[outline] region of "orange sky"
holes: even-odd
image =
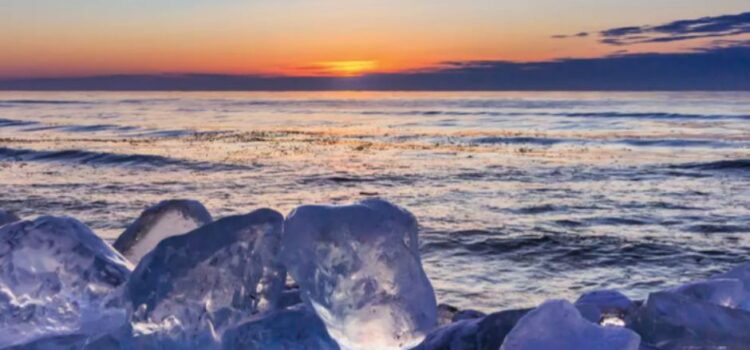
[[[205,1],[191,0],[133,0],[118,2],[91,0],[4,0],[0,5],[4,17],[0,27],[0,78],[113,74],[202,72],[207,73],[317,75],[351,75],[374,71],[385,72],[431,67],[448,60],[498,60],[535,61],[566,57],[593,57],[615,52],[618,48],[599,44],[594,37],[575,39],[552,39],[551,35],[595,31],[619,26],[659,23],[676,19],[739,12],[747,7],[746,0],[724,0],[719,3],[702,0],[662,1],[569,0],[483,0],[467,1],[445,0],[318,0],[280,0],[271,2],[228,0]],[[679,49],[676,45],[654,45],[636,49],[664,51]]]

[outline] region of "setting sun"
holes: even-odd
[[[336,61],[320,62],[315,64],[323,74],[341,76],[355,76],[370,72],[377,68],[377,62],[366,60],[355,60],[353,61]]]

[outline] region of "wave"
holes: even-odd
[[[56,105],[79,104],[90,104],[90,101],[74,100],[44,100],[22,99],[15,100],[0,100],[0,104],[22,104],[26,105],[33,104],[48,104]]]
[[[508,237],[499,232],[477,230],[452,232],[449,240],[438,240],[426,243],[424,247],[427,254],[434,251],[450,251],[454,254],[465,254],[485,256],[491,256],[493,260],[510,260],[516,263],[541,265],[546,271],[569,271],[579,269],[650,265],[668,260],[674,263],[689,265],[734,262],[742,262],[750,252],[750,247],[716,254],[715,250],[697,248],[671,243],[646,240],[631,240],[613,236],[583,235],[560,233],[554,233],[535,235],[516,235]]]
[[[38,122],[30,121],[7,119],[0,118],[0,127],[11,127],[26,126],[38,124]]]
[[[726,147],[732,148],[737,146],[741,143],[710,140],[695,140],[673,139],[622,139],[615,142],[631,146],[644,147],[709,147],[713,148]]]
[[[108,124],[95,124],[51,125],[47,125],[34,121],[25,121],[6,119],[0,118],[0,128],[7,127],[24,127],[18,130],[24,132],[57,131],[72,133],[83,133],[114,132],[126,137],[147,138],[173,138],[187,136],[197,133],[192,130],[166,130],[146,129],[136,126]]]
[[[140,128],[133,126],[124,126],[109,124],[95,124],[93,125],[79,125],[61,126],[59,129],[63,131],[70,132],[89,132],[112,131],[134,131]]]
[[[388,174],[371,177],[351,175],[319,175],[307,176],[299,178],[297,182],[304,185],[316,184],[323,185],[357,186],[366,183],[377,183],[389,186],[392,186],[396,184],[406,184],[418,182],[419,178],[407,175],[391,175]]]
[[[617,144],[635,147],[652,147],[675,148],[735,148],[744,146],[748,144],[747,142],[728,141],[722,141],[703,139],[641,139],[637,138],[623,139],[611,139],[557,138],[522,136],[516,137],[488,136],[484,137],[471,139],[468,143],[475,144],[524,144],[546,146],[550,146],[560,144],[598,145]]]
[[[46,151],[26,149],[16,149],[0,147],[0,160],[28,162],[56,162],[68,164],[110,166],[148,168],[182,168],[197,171],[224,171],[249,170],[253,167],[231,164],[215,163],[184,160],[153,155],[125,154],[98,152],[74,149],[70,150],[54,150]]]
[[[675,165],[671,165],[670,168],[674,169],[689,170],[712,171],[750,171],[750,159],[737,159],[733,160],[725,160],[710,162],[688,163]]]
[[[565,142],[571,142],[571,140],[553,138],[531,137],[483,137],[479,138],[473,139],[473,143],[478,144],[531,144],[549,146]]]
[[[688,119],[739,119],[743,120],[750,119],[750,115],[713,115],[693,114],[671,113],[648,112],[638,113],[608,112],[590,112],[586,113],[576,112],[567,112],[563,113],[548,113],[543,115],[557,116],[576,117],[612,118],[632,118],[655,119],[673,119],[677,120]]]
[[[532,116],[555,117],[586,118],[614,118],[637,119],[678,120],[716,120],[721,119],[750,120],[750,115],[712,114],[697,114],[675,113],[650,112],[632,113],[610,111],[600,112],[552,112],[534,111],[516,112],[484,111],[480,110],[470,111],[438,110],[424,110],[390,111],[357,111],[356,114],[365,115],[391,115],[414,116],[487,116],[510,117]],[[323,111],[306,111],[312,113],[320,113]]]
[[[688,232],[707,234],[736,233],[746,233],[750,232],[750,227],[746,226],[723,224],[699,224],[697,225],[689,226],[687,229]]]

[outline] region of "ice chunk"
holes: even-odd
[[[422,267],[418,250],[416,218],[407,211],[382,200],[375,199],[348,206],[302,206],[293,211],[286,220],[282,255],[291,275],[301,288],[303,300],[313,308],[326,325],[330,335],[345,349],[404,349],[418,344],[427,332],[436,325],[437,309],[434,291]]]
[[[28,343],[39,338],[72,334],[93,335],[119,326],[127,321],[127,316],[122,307],[108,307],[110,293],[127,280],[132,266],[118,253],[83,224],[73,218],[44,216],[32,221],[22,221],[0,227],[0,348]]]
[[[507,336],[500,350],[578,350],[582,349],[593,350],[639,350],[640,337],[629,329],[617,327],[603,327],[590,322],[583,318],[576,308],[568,302],[563,300],[555,300],[546,302],[523,317]]]
[[[574,304],[585,319],[597,324],[601,324],[606,321],[610,324],[616,322],[612,320],[619,320],[618,324],[623,325],[626,317],[634,309],[634,304],[629,298],[618,291],[614,290],[599,290],[583,294]]]
[[[310,311],[303,305],[298,305],[293,308],[275,312],[265,317],[247,322],[225,332],[222,339],[222,345],[224,350],[245,349],[270,350],[339,350],[337,343],[330,338],[324,325],[314,312]]]
[[[471,320],[463,320],[445,325],[434,330],[426,336],[423,342],[411,350],[458,350],[483,349],[477,346],[477,342],[476,335],[479,329],[479,319],[473,319]]]
[[[15,213],[6,210],[0,209],[0,226],[2,226],[6,224],[16,222],[20,220],[20,219]]]
[[[695,299],[687,296],[669,292],[651,293],[645,303],[639,310],[630,327],[641,335],[644,342],[658,348],[671,349],[717,349],[734,350],[747,349],[747,344],[750,344],[750,312],[728,308]]]
[[[413,350],[495,350],[499,349],[505,337],[515,325],[519,319],[529,312],[528,308],[523,310],[511,310],[494,313],[481,318],[469,319],[464,319],[439,328],[429,333],[425,340]]]
[[[750,311],[750,263],[745,263],[734,268],[727,272],[714,277],[714,279],[735,279],[740,281],[744,286],[744,290],[745,292],[743,300],[738,303],[735,307],[743,310]]]
[[[269,311],[276,308],[286,277],[286,272],[278,256],[283,218],[278,212],[268,209],[260,209],[246,215],[226,217],[183,235],[170,237],[162,241],[148,254],[144,257],[134,271],[125,288],[126,297],[131,304],[136,331],[143,335],[153,334],[157,338],[165,334],[177,343],[188,344],[193,341],[196,347],[201,347],[220,336],[222,330],[257,312]]]
[[[118,238],[113,246],[132,262],[136,264],[163,239],[191,231],[212,221],[211,215],[200,202],[192,200],[167,200],[159,203],[145,210]]]
[[[693,282],[670,290],[672,292],[684,295],[692,298],[726,307],[735,308],[741,305],[744,300],[748,298],[748,294],[745,290],[742,282],[737,279],[725,279],[717,279]]]

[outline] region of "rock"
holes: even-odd
[[[455,315],[459,312],[459,309],[451,305],[442,303],[437,305],[437,322],[439,326],[442,326],[450,324],[454,322],[453,319]]]
[[[440,304],[437,306],[438,318],[438,325],[441,326],[453,323],[462,320],[470,319],[481,318],[487,315],[477,310],[466,309],[468,310],[460,310],[453,306],[446,304]]]

